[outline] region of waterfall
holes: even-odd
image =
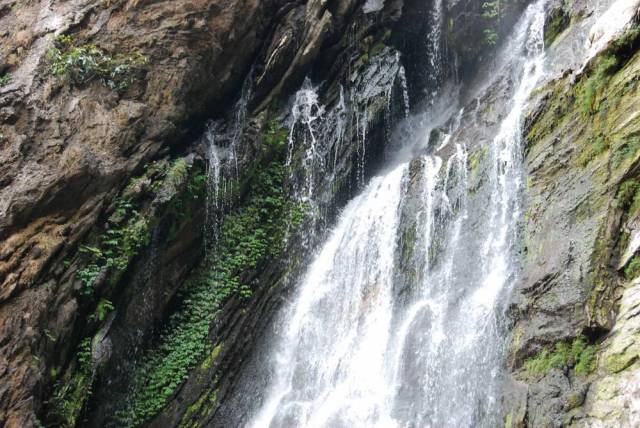
[[[527,8],[498,58],[497,71],[509,85],[504,116],[484,148],[462,138],[461,129],[481,123],[483,92],[491,89],[492,80],[485,83],[471,108],[455,110],[448,121],[426,120],[418,146],[402,151],[344,209],[336,225],[299,282],[296,293],[276,320],[277,333],[270,354],[264,364],[271,375],[260,404],[248,425],[256,427],[304,426],[309,427],[395,426],[402,427],[491,427],[500,425],[499,414],[501,371],[505,331],[503,315],[506,298],[517,274],[516,252],[522,178],[521,140],[522,119],[528,97],[542,76],[544,61],[543,45],[544,5],[541,0]],[[471,189],[469,151],[486,152],[478,163],[486,177],[477,188]],[[441,131],[440,145],[428,144],[433,131]],[[442,110],[424,117],[446,116]],[[311,138],[319,137],[307,122]],[[303,105],[317,105],[314,100]]]

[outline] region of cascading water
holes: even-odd
[[[271,376],[261,404],[249,424],[256,427],[301,426],[437,426],[497,426],[503,331],[502,315],[505,298],[517,272],[513,258],[515,252],[521,183],[521,121],[527,98],[542,75],[543,63],[542,31],[545,19],[542,1],[528,7],[500,58],[500,71],[508,74],[514,85],[507,103],[507,113],[485,153],[483,164],[488,180],[472,193],[469,187],[467,144],[457,140],[456,130],[465,126],[465,121],[475,122],[474,113],[455,112],[448,133],[438,147],[438,154],[450,147],[448,159],[431,153],[412,159],[397,159],[386,171],[373,178],[360,195],[347,204],[336,227],[299,283],[297,294],[280,316],[281,326],[269,363]],[[421,131],[428,136],[440,123]]]

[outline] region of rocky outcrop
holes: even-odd
[[[637,248],[630,237],[637,217],[635,195],[638,177],[638,81],[640,60],[637,25],[609,44],[607,48],[581,68],[577,61],[579,54],[566,55],[566,49],[579,39],[579,21],[584,15],[584,5],[576,4],[569,20],[565,12],[550,13],[547,41],[555,41],[550,55],[564,55],[565,73],[538,92],[526,131],[527,211],[525,218],[523,268],[512,308],[515,321],[508,361],[513,372],[507,386],[505,421],[508,426],[632,426],[633,407],[623,404],[634,394],[627,384],[636,376],[633,364],[637,356],[630,343],[635,343],[633,322],[629,323],[637,272],[633,262]],[[611,354],[617,354],[625,362],[615,371],[606,368],[606,361],[612,361]],[[617,404],[613,402],[615,391],[624,391]],[[555,26],[570,22],[576,26],[559,29]]]

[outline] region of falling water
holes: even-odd
[[[203,235],[205,238],[204,246],[207,251],[217,240],[217,232],[224,201],[224,189],[220,187],[223,180],[220,148],[216,146],[216,136],[217,130],[215,122],[210,121],[207,125],[202,137],[206,152],[205,156],[207,161],[206,170],[206,184],[207,188],[205,206],[205,223],[204,221],[205,232]]]
[[[443,0],[435,0],[430,13],[429,22],[429,26],[430,30],[427,34],[427,38],[426,42],[427,46],[427,52],[429,63],[429,69],[428,80],[429,86],[432,91],[431,96],[433,99],[437,94],[437,90],[441,85],[444,78],[443,62],[442,57],[442,31],[444,23]]]
[[[315,204],[317,200],[316,189],[319,182],[324,181],[330,188],[338,169],[338,162],[345,157],[343,152],[343,141],[357,141],[356,149],[358,186],[364,185],[367,155],[366,148],[370,123],[379,112],[383,110],[388,122],[392,122],[390,110],[392,94],[397,81],[405,107],[405,114],[408,114],[408,98],[406,94],[406,80],[401,68],[399,55],[391,55],[387,48],[378,55],[372,58],[362,72],[353,74],[349,80],[349,87],[340,86],[337,102],[330,106],[326,106],[319,100],[318,89],[307,78],[301,88],[294,96],[291,103],[291,111],[288,123],[289,133],[287,141],[288,148],[286,164],[293,170],[302,171],[301,175],[293,180],[294,195],[300,200],[308,204]]]
[[[280,315],[281,324],[269,362],[271,376],[261,404],[249,424],[256,427],[305,426],[491,427],[499,425],[498,411],[504,330],[502,315],[506,295],[517,271],[514,261],[521,185],[521,121],[528,97],[543,73],[542,31],[544,23],[543,3],[539,2],[526,9],[501,57],[501,69],[513,83],[506,114],[487,149],[480,166],[488,177],[480,188],[470,192],[467,143],[458,140],[457,130],[478,122],[478,109],[456,111],[439,150],[450,146],[449,155],[429,153],[422,143],[421,154],[410,159],[400,157],[374,179],[347,205],[332,233],[299,283],[298,293]],[[426,135],[443,124],[433,123],[421,131]]]

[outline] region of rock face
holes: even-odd
[[[546,40],[553,44],[548,48],[550,59],[565,57],[554,67],[565,72],[540,90],[529,118],[526,138],[527,208],[524,224],[523,271],[514,297],[513,316],[515,323],[509,357],[512,374],[507,383],[506,420],[508,426],[632,426],[637,418],[633,405],[625,404],[635,394],[630,386],[637,374],[632,362],[637,358],[634,327],[628,320],[636,287],[634,280],[638,273],[633,261],[637,247],[632,237],[637,214],[635,194],[637,184],[638,80],[639,66],[637,21],[584,66],[579,63],[586,25],[580,25],[580,19],[594,12],[589,5],[576,3],[571,6],[557,3],[548,18]],[[625,362],[612,371],[605,362],[614,360],[613,353]]]
[[[50,426],[227,426],[242,418],[221,405],[243,387],[236,374],[251,367],[251,355],[261,350],[260,334],[291,289],[290,284],[341,207],[378,167],[386,154],[389,129],[405,115],[407,87],[414,107],[426,99],[430,89],[422,36],[434,23],[428,15],[436,3],[407,0],[134,1],[80,0],[33,2],[3,0],[0,9],[0,425],[9,427]],[[638,417],[637,399],[640,370],[638,311],[640,226],[638,162],[640,47],[637,24],[582,68],[575,50],[590,36],[580,23],[599,10],[588,2],[550,2],[546,42],[558,78],[537,92],[527,127],[525,161],[528,185],[522,272],[510,311],[514,322],[504,404],[506,426],[627,426]],[[441,54],[451,60],[439,79],[455,78],[464,83],[485,70],[500,36],[510,28],[527,2],[511,1],[494,22],[479,1],[446,1],[440,26],[447,42]],[[475,143],[478,157],[487,132],[505,112],[499,109],[483,112],[483,126],[459,130],[461,140]],[[317,156],[295,142],[316,134],[339,136]],[[510,82],[500,81],[491,95],[497,99]],[[308,163],[324,160],[314,166],[327,174],[313,175]],[[483,179],[471,170],[470,180]]]
[[[162,3],[72,1],[61,3],[37,3],[3,2],[0,17],[1,34],[0,69],[11,81],[0,88],[0,104],[2,108],[0,199],[0,325],[2,340],[0,359],[3,381],[0,390],[0,418],[7,426],[30,426],[40,408],[49,365],[46,355],[55,347],[40,332],[48,330],[58,353],[67,353],[73,341],[74,322],[83,303],[76,298],[71,274],[62,264],[99,219],[108,215],[114,198],[134,171],[172,147],[178,149],[193,127],[194,119],[207,113],[209,106],[223,107],[225,99],[236,90],[243,77],[231,71],[246,70],[270,24],[264,14],[274,6],[264,4],[240,5],[232,2],[188,4]],[[47,53],[53,45],[53,38],[61,34],[71,34],[79,45],[94,44],[113,54],[141,51],[155,67],[147,68],[145,77],[134,82],[126,92],[119,94],[94,80],[78,88],[52,75]],[[231,55],[241,45],[242,53]],[[221,30],[212,36],[211,27]]]

